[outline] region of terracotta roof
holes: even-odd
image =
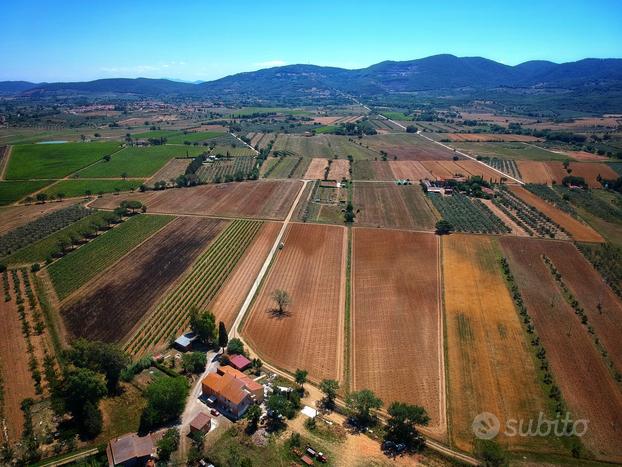
[[[228,374],[209,373],[203,380],[202,384],[206,386],[219,397],[222,397],[236,405],[243,401],[247,394],[244,390],[245,385],[243,381],[239,380]]]
[[[190,427],[199,430],[203,430],[208,423],[210,423],[211,419],[209,415],[205,414],[207,413],[199,412],[190,423]]]
[[[244,368],[251,364],[251,362],[249,359],[242,355],[234,355],[229,358],[229,359],[232,365],[233,366],[239,369]]]
[[[258,383],[251,378],[247,375],[232,367],[228,366],[221,366],[218,371],[223,374],[227,374],[243,382],[249,391],[253,391],[261,389],[262,385]]]
[[[112,459],[115,465],[125,462],[131,459],[149,456],[154,452],[154,444],[150,436],[140,437],[134,433],[130,433],[110,441],[110,447],[113,459]]]

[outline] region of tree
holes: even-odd
[[[449,221],[442,219],[438,221],[437,221],[435,225],[436,233],[439,235],[443,235],[448,234],[452,232],[454,228],[452,224]]]
[[[36,200],[39,202],[43,203],[47,200],[48,196],[46,193],[40,193],[36,194]]]
[[[118,386],[121,373],[129,364],[130,360],[127,354],[115,344],[107,343],[99,341],[92,341],[82,338],[73,342],[71,348],[65,352],[66,359],[78,367],[87,368],[96,372],[101,373],[105,376],[107,389],[109,394],[115,394],[118,390]]]
[[[83,412],[82,426],[83,428],[82,433],[86,438],[91,439],[96,437],[102,431],[103,421],[101,413],[98,407],[92,402],[87,402],[84,407]]]
[[[338,381],[330,379],[323,379],[320,384],[320,390],[325,394],[324,403],[325,407],[330,408],[334,407],[335,400],[339,386]]]
[[[279,314],[283,314],[288,306],[291,302],[291,299],[288,293],[284,290],[281,289],[277,289],[272,292],[272,298],[276,303],[278,308],[277,310]]]
[[[247,429],[249,433],[253,433],[257,430],[259,422],[262,412],[260,407],[256,404],[252,404],[246,412],[244,416],[248,421],[248,429]]]
[[[182,368],[185,373],[200,374],[205,370],[207,362],[207,355],[203,352],[191,352],[183,355],[182,358]]]
[[[291,414],[292,409],[291,404],[287,398],[281,394],[277,393],[271,395],[266,404],[268,418],[273,429],[279,427],[283,422],[281,420]]]
[[[382,400],[375,395],[370,389],[364,389],[357,392],[351,392],[346,399],[346,404],[351,413],[361,424],[366,425],[370,423],[375,417],[375,411],[381,408],[383,404]]]
[[[492,440],[477,439],[475,445],[475,454],[484,461],[483,465],[487,467],[499,467],[508,465],[508,462],[506,454],[498,443]]]
[[[59,201],[62,201],[65,197],[66,196],[65,193],[61,192],[59,192],[58,194],[57,192],[57,197]]]
[[[227,353],[230,354],[235,355],[233,354],[244,355],[245,351],[244,346],[241,340],[237,338],[232,338],[234,339],[229,340],[227,347]]]
[[[98,408],[98,402],[107,394],[106,385],[102,376],[91,370],[86,368],[70,368],[65,374],[60,391],[60,396],[62,400],[62,406],[65,411],[70,413],[76,422],[82,435],[88,438],[96,436],[101,430],[101,415]]]
[[[172,453],[176,451],[179,445],[180,435],[178,429],[174,428],[169,428],[165,433],[161,439],[157,443],[159,461],[166,462],[170,459]]]
[[[140,431],[143,433],[160,426],[179,417],[183,410],[188,393],[188,385],[185,377],[160,377],[151,383],[146,390],[145,394],[147,401],[147,405],[142,414],[140,425]]]
[[[201,312],[196,308],[192,307],[190,314],[190,327],[200,341],[208,346],[216,339],[216,324],[214,315],[209,311]]]
[[[253,358],[251,362],[251,366],[255,373],[255,374],[259,375],[259,373],[263,365],[263,362],[258,358]]]
[[[350,223],[354,222],[355,217],[354,210],[353,206],[351,202],[348,202],[344,213],[344,220],[346,223]]]
[[[388,409],[389,419],[387,425],[387,429],[385,439],[396,443],[402,443],[406,445],[409,450],[420,451],[424,446],[425,442],[423,437],[421,437],[416,427],[418,425],[427,426],[430,419],[424,408],[419,406],[398,402],[393,402]]]
[[[304,389],[304,384],[307,380],[308,372],[305,370],[300,369],[296,369],[295,374],[295,382],[302,388],[300,389]]]
[[[225,323],[221,321],[219,322],[218,337],[218,344],[220,348],[224,348],[227,347],[228,341],[228,336],[226,328]]]
[[[105,162],[109,162],[111,159],[111,155],[107,154],[108,155],[104,155],[103,159]]]

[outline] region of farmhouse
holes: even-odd
[[[128,467],[141,466],[145,466],[151,459],[155,451],[155,447],[151,436],[140,437],[135,433],[130,433],[114,439],[109,442],[106,450],[109,467],[120,466]]]
[[[250,391],[246,390],[244,382],[228,374],[210,373],[202,380],[202,396],[215,397],[218,404],[222,411],[228,413],[234,418],[240,418],[246,411],[253,402]]]
[[[262,402],[264,398],[264,387],[259,383],[255,381],[247,375],[236,369],[229,366],[223,366],[218,368],[217,372],[222,375],[228,374],[234,378],[243,382],[246,390],[251,393],[253,400],[258,402]]]

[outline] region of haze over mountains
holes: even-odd
[[[31,83],[23,81],[10,81],[0,82],[0,94],[38,97],[76,95],[127,94],[148,97],[184,97],[223,98],[234,95],[243,98],[291,97],[295,98],[336,96],[345,93],[360,96],[370,96],[452,90],[471,91],[512,89],[612,90],[622,90],[622,59],[588,59],[560,64],[547,61],[530,61],[512,67],[481,57],[458,57],[446,54],[408,61],[386,61],[361,69],[352,70],[311,65],[290,65],[237,74],[209,82],[193,83],[167,79],[127,78],[102,79],[88,82],[56,83]]]

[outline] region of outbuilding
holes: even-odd
[[[209,432],[211,428],[211,418],[207,413],[199,412],[195,417],[190,423],[190,433],[201,433],[205,434]]]
[[[251,365],[251,361],[249,359],[242,355],[234,355],[229,358],[230,365],[234,367],[236,369],[240,371],[244,371],[246,369]]]

